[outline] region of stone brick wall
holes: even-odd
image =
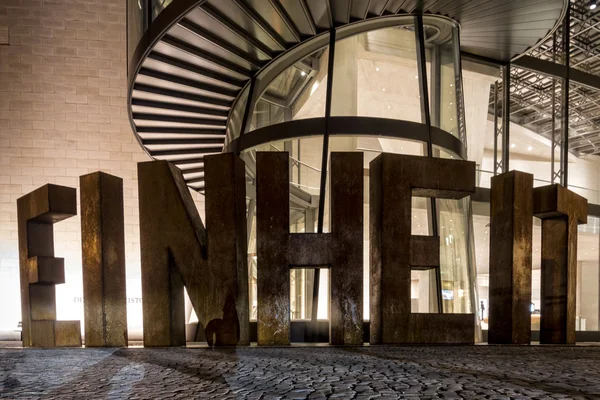
[[[99,170],[122,177],[124,181],[124,193],[127,267],[130,333],[141,330],[141,306],[135,299],[141,297],[136,163],[149,159],[134,138],[127,115],[126,40],[126,0],[0,0],[0,37],[9,40],[0,42],[0,305],[0,332],[14,330],[20,318],[16,199],[46,183],[78,187],[79,176]],[[83,319],[81,268],[81,238],[79,216],[55,225],[55,256],[65,258],[67,284],[57,286],[58,319]],[[201,214],[203,209],[203,198],[195,195]]]

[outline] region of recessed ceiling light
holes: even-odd
[[[510,147],[513,148],[517,147],[516,146],[513,142]]]
[[[302,71],[301,72],[301,76],[305,76],[306,74],[306,72]]]
[[[381,89],[385,92],[386,89],[385,88]]]
[[[530,151],[534,150],[533,149],[533,147],[532,146],[528,146],[527,150]]]
[[[386,108],[391,109],[391,106],[387,105],[389,106]]]
[[[379,67],[376,67],[376,71],[379,71],[380,70]]]

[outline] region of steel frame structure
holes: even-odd
[[[551,141],[551,182],[568,186],[568,154],[579,157],[600,154],[600,87],[595,77],[600,74],[600,14],[589,9],[589,1],[579,0],[572,0],[561,27],[549,38],[522,58],[514,61],[510,66],[510,98],[508,102],[509,116],[510,121],[536,132]],[[502,125],[499,121],[504,109],[504,86],[492,85],[490,96],[489,113],[494,117],[495,133],[495,144],[503,132]],[[510,152],[510,143],[503,141],[501,147],[494,146],[495,154],[502,153],[502,161],[494,161],[494,174],[508,170],[508,165],[503,165]]]

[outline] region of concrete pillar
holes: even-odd
[[[101,172],[80,176],[81,231],[82,239],[84,312],[85,320],[85,347],[124,347],[128,346],[127,327],[125,254],[124,233],[123,179]]]
[[[511,171],[491,178],[490,222],[490,263],[489,286],[489,325],[488,342],[495,344],[529,344],[531,335],[531,320],[532,248],[533,190],[533,175],[517,171]]]
[[[577,225],[587,223],[587,200],[573,192],[559,185],[551,185],[533,189],[533,214],[542,220],[541,298],[540,342],[546,344],[575,344],[576,292],[577,260]]]

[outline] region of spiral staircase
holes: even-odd
[[[459,21],[461,28],[461,51],[482,59],[506,62],[524,53],[552,33],[562,19],[566,5],[565,0],[405,0],[174,0],[153,21],[135,52],[129,71],[129,115],[136,137],[151,158],[168,160],[180,168],[189,187],[200,192],[204,189],[203,157],[222,152],[226,139],[226,126],[234,101],[253,76],[288,50],[334,28],[397,15],[418,13],[440,15]]]

